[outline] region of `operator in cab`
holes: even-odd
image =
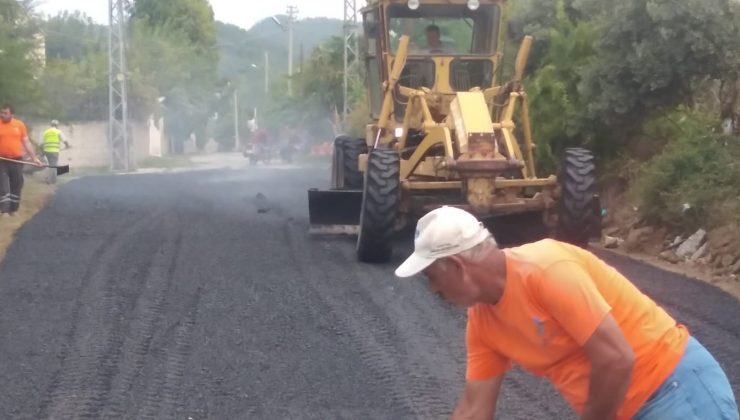
[[[421,49],[416,48],[412,49],[411,54],[421,55],[424,54],[449,54],[447,55],[455,54],[455,49],[450,45],[442,41],[442,35],[440,27],[433,24],[426,27],[426,38],[427,44],[425,48]]]

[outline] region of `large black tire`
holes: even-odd
[[[598,199],[596,181],[596,167],[593,154],[589,150],[581,148],[566,149],[560,175],[561,196],[558,205],[558,216],[557,239],[587,249],[590,238],[601,229],[600,215],[597,208]]]
[[[335,148],[337,155],[337,165],[341,165],[342,174],[342,179],[339,185],[341,189],[350,190],[359,190],[363,188],[363,174],[359,169],[358,164],[360,155],[366,153],[368,149],[366,143],[361,139],[355,139],[345,136],[340,136],[335,141]]]
[[[365,178],[360,221],[360,232],[358,238],[356,251],[359,261],[367,263],[384,263],[391,260],[393,252],[393,241],[401,199],[400,180],[400,157],[396,151],[387,149],[375,149],[369,155]]]

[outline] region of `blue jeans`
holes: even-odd
[[[735,420],[740,419],[733,391],[726,375],[714,357],[695,339],[690,337],[685,353],[676,369],[644,405],[633,420]]]

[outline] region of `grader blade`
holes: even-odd
[[[308,191],[310,228],[309,233],[313,235],[355,235],[359,232],[360,214],[363,194],[361,190],[324,190],[312,189]]]

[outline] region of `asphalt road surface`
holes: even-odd
[[[372,266],[355,263],[351,241],[308,238],[306,188],[326,185],[327,172],[315,169],[247,168],[170,174],[91,177],[65,184],[47,208],[21,230],[0,272],[0,419],[126,418],[131,419],[445,419],[461,390],[464,371],[464,314],[429,294],[422,280],[398,281],[391,275],[395,265]],[[693,331],[721,361],[740,396],[740,305],[735,299],[707,285],[613,256],[605,256]],[[499,409],[500,419],[567,419],[574,415],[545,381],[515,371],[507,380]],[[404,243],[398,260],[411,248]]]

